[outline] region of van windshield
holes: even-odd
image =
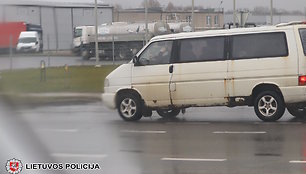
[[[22,38],[19,38],[19,41],[17,42],[22,43],[35,43],[37,41],[35,37],[26,37]]]
[[[300,35],[303,47],[304,53],[305,56],[306,54],[306,29],[300,29],[299,32],[300,30]]]

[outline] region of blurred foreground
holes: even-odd
[[[259,121],[253,112],[253,108],[239,107],[230,109],[224,107],[187,109],[187,113],[174,120],[163,120],[156,113],[150,118],[145,118],[138,122],[131,123],[122,121],[116,111],[106,109],[101,102],[72,102],[52,103],[42,106],[32,105],[15,107],[9,104],[7,100],[2,99],[0,105],[0,137],[1,141],[0,150],[0,163],[6,164],[7,160],[14,158],[20,159],[24,163],[49,163],[53,162],[62,163],[97,163],[101,166],[101,170],[66,170],[51,171],[45,170],[25,170],[21,173],[58,173],[62,172],[73,173],[103,173],[116,174],[120,173],[131,174],[154,174],[207,173],[211,174],[218,173],[256,173],[301,174],[306,172],[306,166],[302,162],[306,160],[306,130],[305,126],[306,120],[295,120],[287,112],[279,122],[271,123],[266,123]],[[6,173],[5,168],[1,167],[0,173]]]

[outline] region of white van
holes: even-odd
[[[23,31],[25,32],[21,32],[19,38],[18,43],[16,48],[17,52],[39,52],[40,50],[41,43],[38,32],[34,31]]]
[[[151,116],[154,109],[163,117],[174,117],[189,107],[218,106],[227,106],[231,107],[245,105],[254,107],[257,116],[264,121],[275,121],[282,117],[286,107],[292,115],[297,117],[306,115],[306,22],[293,22],[269,27],[247,28],[174,34],[155,37],[142,49],[130,63],[121,65],[105,78],[103,98],[104,104],[111,108],[116,108],[123,119],[127,121],[139,120],[143,116]]]

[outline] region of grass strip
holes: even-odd
[[[68,70],[63,67],[56,67],[46,68],[45,73],[46,81],[40,79],[44,76],[44,71],[41,71],[41,69],[29,69],[23,70],[5,71],[1,72],[0,76],[1,76],[0,84],[1,92],[6,93],[44,93],[65,92],[88,93],[103,93],[104,80],[107,75],[118,66],[116,65],[107,65],[96,68],[92,66],[76,66],[68,67]]]

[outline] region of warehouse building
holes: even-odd
[[[196,30],[200,30],[219,29],[223,27],[224,23],[224,14],[223,9],[203,9],[199,10],[194,10],[194,24]],[[192,11],[166,11],[160,8],[148,8],[148,21],[151,22],[157,21],[172,22],[191,22],[192,16]],[[114,22],[145,22],[145,8],[136,8],[134,9],[126,9],[114,11]]]
[[[30,1],[12,0],[0,0],[0,22],[11,22],[22,21],[26,23],[36,24],[41,26],[43,30],[43,36],[44,50],[48,49],[48,47],[52,50],[67,50],[72,48],[73,35],[74,27],[84,25],[95,25],[94,3],[70,3],[62,1],[44,1],[34,0]],[[98,7],[98,24],[109,23],[113,21],[113,7],[99,2]]]

